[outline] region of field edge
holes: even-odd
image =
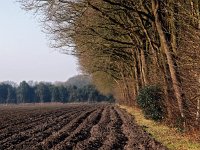
[[[150,135],[169,149],[172,150],[199,150],[200,148],[200,143],[197,141],[191,140],[188,136],[178,132],[176,128],[171,128],[167,126],[160,123],[157,123],[151,120],[145,119],[143,114],[142,111],[137,108],[117,104],[118,107],[125,110],[126,111],[133,116],[133,118],[139,126],[142,126],[144,130],[151,134]]]

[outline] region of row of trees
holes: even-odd
[[[166,109],[165,119],[175,124],[178,120],[183,127],[195,127],[199,125],[200,121],[200,70],[199,66],[200,62],[200,2],[196,0],[128,0],[78,0],[74,1],[70,0],[20,0],[26,10],[32,10],[42,13],[44,17],[44,26],[52,36],[52,45],[57,48],[62,48],[65,53],[70,53],[77,56],[82,70],[91,75],[96,86],[104,93],[113,93],[118,103],[137,106],[136,98],[140,90],[149,85],[158,85],[162,89],[164,97],[164,105]],[[75,47],[70,51],[66,50],[69,47]]]
[[[43,102],[41,103],[48,102],[60,102],[64,103],[71,102],[95,102],[108,101],[113,102],[113,98],[110,94],[110,96],[105,96],[101,94],[97,91],[93,85],[86,85],[80,88],[77,87],[72,85],[68,86],[60,85],[56,85],[49,83],[41,82],[37,84],[32,85],[28,84],[26,81],[22,81],[19,86],[16,87],[10,84],[6,83],[0,83],[0,103],[6,104],[11,103],[38,103]]]

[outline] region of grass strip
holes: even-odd
[[[133,116],[138,125],[142,126],[147,132],[151,134],[153,138],[160,142],[164,145],[171,150],[200,150],[200,141],[194,140],[196,138],[190,136],[189,134],[180,133],[176,128],[172,128],[160,123],[144,118],[142,111],[137,108],[130,107],[121,105],[118,106],[123,109],[124,109]]]

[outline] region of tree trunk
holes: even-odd
[[[176,30],[175,18],[174,11],[175,7],[174,0],[170,0],[169,2],[169,6],[170,10],[169,13],[170,19],[169,17],[170,26],[171,40],[171,44],[173,52],[176,56],[177,52],[177,45],[176,32],[177,28]]]
[[[138,91],[137,93],[137,87],[135,74],[135,70],[134,69],[136,68],[132,68],[131,72],[130,70],[131,78],[131,85],[130,90],[132,91],[133,95],[131,95],[131,106],[135,106],[134,105],[136,106],[136,99]]]
[[[197,21],[197,28],[200,29],[200,15],[199,8],[200,10],[199,4],[200,6],[200,1],[198,0],[196,0],[194,1],[195,5],[195,9]]]
[[[164,88],[163,86],[165,97],[165,102],[167,106],[166,105],[167,115],[168,119],[171,119],[172,117],[172,113],[170,99],[170,95],[169,93],[171,84],[170,86],[169,83],[170,85],[169,80],[167,76],[169,75],[169,72],[167,68],[166,61],[165,62],[166,58],[166,57],[163,53],[162,51],[161,54],[160,54],[162,66],[161,67],[162,71],[162,75],[164,83]]]
[[[193,0],[190,0],[191,11],[191,15],[192,25],[196,24],[195,23],[195,17],[194,4]]]
[[[147,72],[146,58],[145,57],[144,50],[141,50],[141,59],[142,71],[144,84],[145,86],[148,85]]]
[[[142,64],[139,50],[136,50],[136,54],[137,60],[138,64],[137,62],[138,66],[138,68],[139,72],[138,70],[139,76],[138,75],[139,79],[138,77],[139,81],[139,82],[141,85],[142,88],[144,85],[144,83],[142,71]]]
[[[197,106],[196,119],[196,124],[199,125],[200,121],[200,95],[198,96],[197,97]],[[200,78],[199,76],[198,82],[200,85]],[[198,90],[198,93],[200,93],[200,90]]]
[[[124,86],[123,84],[124,88],[125,96],[125,101],[126,101],[128,106],[132,105],[131,104],[131,100],[130,91],[127,81],[126,76],[125,78],[123,71],[121,74],[123,82]]]
[[[200,116],[200,98],[198,96],[197,103],[197,107],[196,120],[196,124],[199,125],[200,118],[199,120]]]
[[[140,88],[139,77],[138,67],[138,63],[135,51],[133,52],[134,58],[134,72],[135,80],[137,95],[138,93]]]
[[[157,0],[152,0],[152,8],[155,19],[155,23],[160,40],[162,46],[167,58],[167,62],[169,66],[169,69],[172,81],[174,92],[175,96],[177,100],[180,113],[181,117],[183,120],[183,127],[185,127],[185,116],[183,104],[183,100],[182,93],[180,85],[181,87],[181,85],[177,77],[176,68],[175,70],[174,61],[170,50],[170,46],[168,45],[166,37],[162,28],[162,26],[157,12],[159,7],[159,1]]]

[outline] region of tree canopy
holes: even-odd
[[[102,92],[106,89],[114,95],[118,103],[129,105],[137,105],[136,98],[140,90],[146,86],[155,85],[160,86],[164,95],[164,104],[166,108],[166,117],[173,122],[177,122],[177,118],[181,119],[184,127],[188,122],[188,126],[195,126],[186,120],[192,120],[198,124],[200,119],[200,105],[199,88],[200,70],[199,66],[200,62],[200,15],[199,11],[200,2],[196,0],[175,0],[177,1],[169,0],[108,0],[79,0],[75,1],[69,0],[20,0],[26,10],[33,10],[42,13],[44,17],[43,22],[47,32],[51,34],[52,46],[63,49],[63,52],[72,54],[77,56],[82,70],[84,72],[91,75],[95,84]],[[69,47],[74,47],[69,51]]]
[[[104,95],[99,92],[95,87],[95,86],[90,83],[88,83],[83,86],[78,87],[74,83],[73,85],[70,78],[69,82],[60,82],[59,84],[55,84],[46,82],[40,82],[38,83],[22,81],[19,85],[20,86],[15,86],[11,85],[8,83],[4,82],[0,83],[0,104],[7,104],[11,103],[15,104],[24,103],[36,103],[55,102],[60,102],[64,103],[75,102],[100,102],[104,101],[109,102],[114,102],[114,97],[110,94]],[[74,79],[72,80],[80,80],[79,84],[82,85],[88,81],[89,80],[83,80],[87,78],[83,76],[77,76],[72,78]],[[34,83],[35,84],[30,84],[30,83]]]

